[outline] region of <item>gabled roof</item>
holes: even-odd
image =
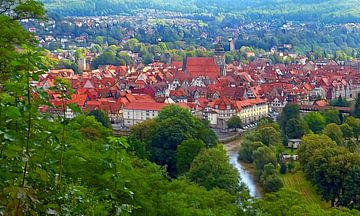
[[[186,72],[190,74],[193,77],[206,76],[212,79],[216,79],[220,74],[220,69],[215,63],[215,61],[213,57],[191,57],[186,59]]]

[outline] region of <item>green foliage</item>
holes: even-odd
[[[318,112],[312,112],[308,114],[304,117],[304,119],[308,126],[310,130],[317,134],[320,133],[321,133],[325,126],[326,121],[324,117]]]
[[[295,104],[287,104],[284,108],[282,112],[279,117],[278,122],[279,120],[279,124],[282,130],[286,130],[285,129],[287,125],[287,122],[292,119],[299,119],[300,117],[300,113],[299,109],[300,109],[299,105]]]
[[[97,1],[72,1],[67,4],[62,4],[57,0],[44,0],[45,4],[49,10],[64,15],[78,16],[103,15],[117,15],[123,13],[132,13],[136,9],[148,9],[167,10],[188,13],[208,13],[216,15],[221,12],[231,13],[228,19],[233,18],[232,14],[238,15],[237,20],[242,17],[246,17],[258,20],[258,19],[281,20],[287,17],[287,20],[308,21],[320,20],[325,22],[336,21],[345,21],[350,22],[350,20],[358,20],[359,16],[356,12],[358,8],[355,0],[344,1],[332,0],[330,2],[324,1],[308,1],[304,2],[290,1],[270,1],[264,2],[259,0],[253,1],[248,1],[242,0],[236,3],[230,0],[214,1],[194,0],[185,2],[172,0],[168,1],[162,0],[153,0],[149,1],[139,0],[134,0],[130,2],[116,1],[109,1],[103,2]],[[318,7],[315,11],[314,7]],[[220,21],[225,19],[217,19]]]
[[[240,190],[239,185],[239,179],[237,171],[229,164],[227,155],[225,151],[220,144],[219,146],[201,151],[199,155],[195,158],[191,165],[190,169],[187,175],[191,180],[202,186],[203,186],[209,190],[214,188],[218,188],[226,190],[230,193],[234,194]]]
[[[99,66],[106,65],[112,65],[119,66],[120,64],[120,59],[116,57],[116,54],[112,51],[106,51],[99,56],[94,59],[91,66],[95,69],[99,67]]]
[[[209,127],[208,123],[201,120],[193,116],[189,111],[178,106],[173,105],[165,107],[160,113],[158,117],[154,120],[148,120],[131,128],[131,134],[144,143],[148,148],[150,155],[150,160],[160,165],[166,165],[170,176],[175,177],[178,172],[176,167],[177,159],[176,151],[178,146],[185,140],[193,138],[194,139],[199,139],[205,143],[207,147],[214,146],[217,142],[217,138],[213,131]]]
[[[351,127],[353,128],[353,135],[358,141],[360,134],[360,119],[352,117],[347,117],[346,120],[346,124],[347,124]]]
[[[340,124],[340,128],[342,132],[343,136],[345,139],[349,139],[353,137],[353,129],[349,124],[345,123],[341,125]]]
[[[277,164],[277,162],[275,153],[268,147],[266,146],[264,146],[257,149],[253,152],[253,158],[256,170],[262,170],[266,164],[270,163],[274,165],[275,167]]]
[[[332,106],[341,107],[349,107],[350,105],[350,104],[346,99],[341,97],[341,94],[338,98],[331,101],[328,103]]]
[[[360,92],[357,96],[355,105],[353,113],[355,117],[360,117]]]
[[[242,122],[239,116],[235,115],[231,117],[227,122],[228,128],[233,129],[241,128],[242,126]]]
[[[94,110],[90,111],[89,115],[94,116],[97,121],[101,123],[104,127],[109,128],[111,129],[112,127],[111,123],[109,118],[104,111],[100,110]]]
[[[267,194],[263,200],[259,200],[256,205],[260,210],[260,215],[280,216],[295,215],[293,216],[312,215],[316,216],[337,215],[356,215],[360,213],[355,210],[341,209],[337,209],[333,208],[329,209],[323,209],[319,204],[315,203],[307,203],[303,196],[299,192],[292,190],[285,189],[281,189],[281,190],[275,193],[271,193]]]
[[[273,175],[267,176],[264,181],[263,184],[264,191],[267,193],[275,192],[279,190],[283,187],[283,184],[279,176],[274,174]]]
[[[138,139],[133,135],[131,135],[127,137],[127,141],[129,145],[129,146],[128,150],[133,153],[138,157],[142,159],[149,159],[149,155],[148,146],[143,142]]]
[[[179,173],[180,174],[187,172],[190,168],[190,166],[195,157],[199,154],[200,151],[206,147],[206,146],[202,140],[196,139],[186,139],[188,140],[184,140],[181,144],[177,146],[176,153],[176,157],[177,161],[176,162],[176,166]]]
[[[239,151],[239,159],[246,162],[251,163],[253,162],[253,152],[259,148],[264,146],[264,144],[260,142],[253,142],[248,140],[244,140],[241,145]]]
[[[277,144],[281,144],[281,133],[272,127],[262,127],[258,129],[256,135],[257,135],[257,139],[264,144],[269,147],[274,146]]]
[[[324,200],[330,201],[332,206],[344,206],[352,208],[358,208],[359,205],[355,194],[358,192],[352,188],[359,188],[359,176],[354,175],[354,172],[358,172],[360,159],[360,155],[357,153],[351,153],[346,149],[337,146],[324,135],[319,136],[317,135],[309,135],[304,137],[302,144],[299,150],[300,161],[303,169],[307,177],[317,188]]]
[[[334,123],[330,123],[332,124],[328,124],[324,129],[323,133],[329,137],[339,145],[342,145],[344,141],[343,138],[343,133],[339,125],[338,125]]]
[[[300,119],[296,119],[295,118],[288,120],[286,124],[285,131],[286,135],[291,139],[297,139],[302,137],[306,132],[306,125],[304,121]]]
[[[341,123],[340,121],[339,114],[340,114],[338,110],[334,109],[330,109],[328,110],[327,110],[323,112],[322,111],[322,115],[325,117],[326,123],[326,124],[335,123],[335,124],[339,124]]]

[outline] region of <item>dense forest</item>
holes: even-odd
[[[348,0],[344,1],[338,0],[308,0],[304,1],[294,0],[270,0],[264,1],[258,0],[254,1],[244,0],[235,1],[229,0],[223,0],[219,1],[213,0],[191,0],[187,1],[169,0],[153,0],[149,1],[139,0],[126,1],[122,0],[100,0],[90,1],[68,0],[64,1],[54,0],[43,0],[47,9],[53,12],[59,13],[66,16],[79,16],[102,15],[114,15],[128,13],[133,13],[137,9],[153,9],[175,11],[185,13],[208,13],[213,14],[224,13],[231,13],[243,18],[255,20],[267,20],[276,19],[300,21],[311,21],[338,22],[355,22],[360,20],[359,12],[360,8],[359,4],[357,0]]]

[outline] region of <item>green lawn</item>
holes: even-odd
[[[304,174],[300,171],[298,171],[294,173],[289,173],[284,175],[280,175],[282,179],[284,186],[284,188],[294,190],[298,192],[302,195],[304,200],[309,204],[313,204],[317,203],[321,206],[325,208],[329,207],[331,206],[327,203],[321,200],[321,198],[319,194],[318,195],[315,188],[307,179],[306,181]]]
[[[296,149],[292,149],[286,148],[283,152],[283,154],[296,155],[298,154],[298,150]]]

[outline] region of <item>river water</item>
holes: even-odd
[[[248,170],[243,165],[238,159],[238,151],[240,147],[241,143],[241,139],[240,139],[233,141],[226,144],[224,146],[228,154],[230,163],[238,172],[242,183],[243,183],[248,187],[250,195],[253,197],[259,198],[263,197],[259,186],[256,182],[252,173]]]
[[[243,167],[243,165],[239,162],[238,158],[238,154],[236,151],[230,150],[228,152],[230,163],[233,167],[237,169],[239,173],[242,184],[243,183],[248,187],[249,191],[249,192],[252,197],[261,198],[261,194],[259,188],[258,188],[253,175],[247,170]]]

